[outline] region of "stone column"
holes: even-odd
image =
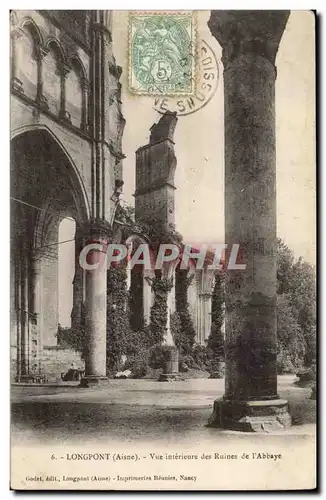
[[[24,31],[17,27],[15,27],[11,32],[11,85],[13,90],[23,93],[24,92],[23,87],[22,81],[17,77],[17,49],[16,51],[17,40],[24,35]]]
[[[225,227],[227,244],[239,243],[246,269],[241,271],[228,271],[226,285],[226,371],[225,394],[223,400],[216,401],[210,424],[242,430],[259,431],[271,428],[283,428],[291,424],[286,401],[280,400],[277,394],[276,350],[276,173],[275,148],[275,82],[276,74],[275,59],[279,44],[289,15],[289,11],[212,11],[209,23],[210,30],[223,48],[225,129]]]
[[[89,223],[87,231],[89,235],[85,245],[96,243],[101,245],[101,249],[89,251],[87,257],[87,264],[99,264],[97,268],[92,270],[86,270],[86,290],[85,313],[85,338],[86,343],[85,376],[81,382],[81,386],[87,386],[95,384],[102,380],[106,379],[106,338],[107,334],[106,330],[107,300],[107,275],[106,256],[107,246],[112,234],[109,224],[101,220]]]
[[[88,111],[89,91],[89,82],[84,78],[83,77],[81,82],[82,90],[82,109],[81,126],[82,130],[86,131],[87,133],[88,129]]]
[[[199,275],[197,279],[198,296],[197,299],[197,312],[198,324],[197,331],[198,341],[201,345],[205,345],[210,333],[211,327],[211,305],[213,284],[214,272],[213,270],[209,269],[205,266],[202,270],[199,271]]]
[[[31,312],[35,317],[35,322],[38,323],[40,311],[41,295],[41,255],[34,250],[32,257],[31,283]]]
[[[31,257],[31,274],[30,297],[30,311],[29,315],[30,319],[30,331],[32,372],[34,377],[40,377],[42,372],[40,354],[40,341],[41,339],[40,322],[42,287],[42,279],[41,256],[38,251],[33,250]]]
[[[79,265],[79,255],[83,248],[84,244],[82,235],[79,227],[76,227],[75,244],[75,272],[73,280],[73,308],[71,314],[71,326],[73,331],[77,330],[81,327],[82,323],[82,309],[84,298],[84,272],[83,268]]]
[[[144,323],[147,327],[150,323],[150,312],[153,302],[153,294],[149,279],[150,280],[154,277],[152,271],[144,269],[143,282],[143,292],[144,314]]]
[[[47,100],[43,94],[43,61],[44,57],[48,54],[48,50],[41,47],[40,48],[39,46],[35,52],[35,58],[37,62],[37,89],[36,102],[40,109],[48,110],[48,105]]]
[[[29,319],[29,277],[28,254],[27,249],[23,247],[20,255],[21,277],[21,373],[20,380],[29,381],[30,379],[30,342]]]
[[[165,365],[163,369],[163,372],[158,379],[165,382],[177,380],[181,380],[181,376],[179,374],[179,352],[175,344],[171,331],[170,316],[172,313],[174,305],[173,302],[173,294],[175,294],[175,270],[178,264],[178,260],[177,260],[163,264],[162,278],[166,279],[171,285],[166,295],[167,314],[166,323],[166,333],[162,344],[165,350]]]
[[[201,345],[205,345],[205,340],[207,340],[209,336],[211,327],[211,299],[212,295],[209,293],[200,293],[198,299],[199,309],[200,331],[200,335],[199,342]]]
[[[61,81],[60,97],[60,106],[59,117],[63,120],[71,121],[70,116],[66,109],[66,84],[67,86],[66,80],[68,75],[71,70],[70,66],[64,64],[62,67],[58,68],[58,73],[60,77]],[[83,105],[82,108],[83,110]]]
[[[175,311],[175,277],[174,273],[173,273],[170,279],[171,279],[172,288],[171,289],[168,293],[167,298],[167,315],[166,332],[166,336],[164,340],[165,345],[170,345],[174,346],[174,341],[171,330],[171,316]]]

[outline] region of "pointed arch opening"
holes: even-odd
[[[12,308],[16,313],[17,321],[12,313],[12,338],[17,350],[17,380],[28,377],[36,377],[40,367],[45,360],[39,358],[40,352],[47,356],[47,372],[54,379],[67,369],[67,360],[77,356],[74,351],[58,344],[58,326],[60,321],[69,328],[72,322],[73,308],[76,322],[81,320],[83,293],[83,275],[76,277],[74,241],[65,243],[63,241],[75,239],[75,232],[80,237],[81,229],[88,218],[88,210],[83,185],[73,164],[58,140],[47,129],[33,128],[14,137],[12,141],[11,182],[11,207],[14,224],[12,228],[12,257],[11,272],[13,284]],[[63,357],[58,356],[59,349],[66,349]],[[21,315],[22,305],[25,312]]]
[[[25,21],[22,26],[23,29],[15,30],[12,36],[14,37],[14,49],[12,50],[13,54],[16,73],[15,76],[21,84],[24,94],[32,99],[35,99],[37,95],[38,79],[38,60],[41,43],[40,37],[37,29],[32,21]]]
[[[43,64],[42,68],[43,72],[42,76],[43,88],[43,94],[46,99],[49,111],[50,111],[56,115],[60,115],[61,103],[61,98],[62,80],[63,76],[62,72],[63,62],[63,55],[61,49],[55,41],[50,41],[46,46],[47,52],[43,60]]]
[[[68,114],[73,125],[79,128],[83,128],[85,119],[86,104],[85,85],[86,79],[84,70],[79,60],[75,58],[71,63],[71,69],[67,75],[65,84],[66,86],[66,100],[65,107]]]

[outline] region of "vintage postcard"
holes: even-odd
[[[11,138],[10,185],[11,225],[10,294],[11,342],[11,489],[16,490],[150,490],[195,491],[311,490],[316,488],[316,272],[315,15],[312,11],[246,10],[188,11],[14,10],[10,12],[11,70]]]

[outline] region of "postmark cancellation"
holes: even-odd
[[[195,55],[196,47],[195,38],[196,34],[195,13],[185,11],[183,12],[156,12],[130,13],[129,18],[129,90],[135,94],[160,95],[189,95],[193,93],[195,86],[196,59]]]

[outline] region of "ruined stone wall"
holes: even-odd
[[[45,373],[48,381],[61,381],[61,373],[66,373],[74,362],[76,369],[85,370],[85,362],[81,358],[80,354],[75,351],[70,349],[62,348],[60,346],[56,346],[51,348],[44,348],[40,357],[41,364],[43,372]]]
[[[136,220],[147,218],[148,216],[153,217],[157,220],[163,222],[167,229],[173,229],[175,226],[175,193],[174,178],[177,161],[174,151],[173,133],[177,120],[176,116],[172,113],[167,112],[151,129],[150,144],[139,148],[136,152],[136,177],[135,210]]]
[[[122,158],[121,143],[124,124],[124,119],[121,112],[121,88],[119,81],[121,70],[116,64],[112,51],[112,44],[109,15],[104,11],[44,11],[18,10],[11,13],[11,126],[14,148],[16,152],[11,174],[14,179],[11,196],[36,205],[35,213],[27,223],[18,210],[11,215],[17,222],[12,232],[13,238],[11,252],[15,257],[22,243],[26,243],[26,258],[30,259],[33,248],[58,241],[57,225],[64,216],[72,216],[81,227],[89,218],[100,217],[110,222],[115,203],[110,200],[115,188],[115,180],[122,178]],[[42,303],[37,323],[31,313],[29,300],[25,300],[26,309],[29,325],[24,331],[26,342],[34,342],[36,334],[42,362],[42,347],[55,347],[58,322],[58,268],[57,257],[54,250],[50,256],[48,252],[41,257],[41,293]],[[11,293],[11,319],[12,371],[17,369],[17,343],[22,342],[17,295],[21,295],[22,283],[17,271],[17,257],[11,264],[11,279],[16,282]],[[43,359],[43,370],[58,371],[63,350],[52,350],[50,358]],[[89,105],[102,87],[105,94],[103,101],[94,106]],[[28,286],[28,295],[32,295],[33,282],[32,269],[28,269]],[[43,209],[48,215],[41,225],[38,218]],[[101,140],[99,163],[94,150]],[[52,154],[52,161],[43,154],[47,147]],[[52,368],[54,356],[58,356],[58,368]],[[104,130],[104,135],[98,138],[97,129]],[[44,234],[35,234],[38,225]],[[32,350],[25,349],[27,358]],[[33,151],[29,148],[33,137]],[[25,207],[29,215],[33,209]],[[103,40],[104,52],[100,47]],[[33,341],[29,335],[33,331]],[[27,233],[21,230],[28,227]]]

